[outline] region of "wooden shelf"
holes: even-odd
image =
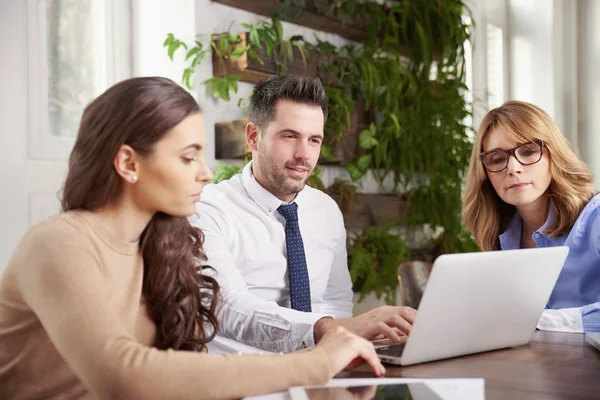
[[[410,203],[405,199],[397,195],[391,194],[370,194],[356,193],[352,201],[342,201],[341,195],[334,193],[329,193],[332,198],[336,201],[342,210],[344,217],[345,225],[347,229],[363,229],[367,227],[375,226],[401,220],[409,215]]]
[[[251,152],[246,142],[245,131],[245,127],[247,123],[247,119],[241,119],[239,120],[220,122],[215,123],[215,159],[221,160],[224,159],[244,159],[246,155]]]
[[[361,42],[367,39],[367,33],[362,29],[356,26],[352,25],[352,21],[347,21],[343,25],[342,20],[333,16],[327,16],[317,13],[313,0],[306,0],[307,7],[295,21],[288,15],[283,16],[283,20],[302,26],[321,31],[337,34],[352,41]],[[212,0],[213,2],[229,6],[262,15],[270,17],[272,13],[278,10],[281,5],[277,0]]]

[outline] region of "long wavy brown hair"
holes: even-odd
[[[122,191],[123,180],[113,168],[113,161],[121,145],[128,145],[142,156],[151,155],[157,142],[170,130],[190,115],[201,111],[199,105],[189,93],[169,79],[157,77],[144,77],[126,80],[114,85],[88,105],[84,111],[77,138],[69,160],[69,170],[63,190],[62,210],[96,210],[116,200]],[[202,248],[204,237],[200,230],[192,226],[185,217],[175,217],[158,212],[154,216],[140,237],[140,251],[144,260],[143,294],[148,304],[150,315],[157,327],[156,348],[200,351],[206,348],[206,343],[214,338],[218,326],[215,312],[218,299],[218,285],[214,278],[203,275],[201,263],[207,259]]]
[[[466,179],[462,208],[463,221],[472,234],[479,247],[484,251],[500,249],[499,235],[504,232],[516,211],[515,207],[503,201],[495,191],[481,162],[480,155],[483,151],[484,140],[490,132],[499,131],[517,143],[540,140],[545,143],[544,149],[550,158],[551,182],[546,193],[557,213],[556,221],[549,227],[546,233],[550,236],[560,236],[570,231],[582,210],[595,194],[592,175],[587,167],[547,113],[537,106],[522,101],[508,101],[501,106],[490,111],[483,119],[476,135]]]

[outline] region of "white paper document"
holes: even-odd
[[[368,399],[373,398],[376,393],[379,399],[382,391],[390,393],[393,385],[410,384],[402,387],[398,386],[393,389],[398,390],[410,391],[410,396],[403,398],[421,399],[425,400],[438,398],[445,400],[485,400],[485,394],[484,378],[469,379],[431,379],[409,378],[350,378],[346,379],[332,379],[325,386],[313,387],[295,387],[285,392],[274,393],[260,396],[246,397],[245,400],[311,400],[311,398],[327,398],[336,399],[353,398]],[[323,396],[315,388],[330,388],[328,396]],[[362,398],[353,388],[359,387],[362,391]],[[391,398],[396,396],[392,394]]]

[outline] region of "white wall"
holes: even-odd
[[[27,157],[27,141],[22,139],[26,137],[28,128],[27,101],[27,57],[26,8],[23,2],[1,0],[0,5],[0,84],[2,91],[0,98],[0,225],[2,226],[0,238],[0,274],[7,263],[11,253],[17,242],[27,228],[28,204],[27,192],[20,189],[29,178],[30,173],[45,174],[43,167],[36,171],[27,171],[22,167]]]
[[[598,74],[600,63],[600,1],[592,0],[581,0],[579,12],[580,24],[580,101],[580,130],[581,152],[595,177],[595,187],[600,189],[600,78]]]
[[[133,76],[164,76],[180,82],[182,72],[185,67],[183,54],[176,55],[174,63],[168,58],[166,49],[162,46],[168,32],[180,38],[193,38],[195,34],[195,0],[177,0],[176,3],[164,0],[132,0],[132,6],[133,46],[132,50]]]
[[[578,107],[577,94],[577,22],[576,14],[577,2],[572,0],[509,0],[510,85],[509,98],[533,103],[545,110],[556,122],[564,135],[578,148],[577,112]]]
[[[492,79],[488,75],[488,49],[493,45],[488,43],[487,30],[487,25],[490,24],[502,29],[503,34],[502,43],[502,52],[501,56],[503,63],[502,70],[495,73],[501,73],[503,97],[502,102],[508,100],[510,71],[508,45],[509,36],[508,17],[508,0],[468,0],[467,4],[471,12],[476,28],[473,35],[472,56],[471,91],[473,98],[473,125],[477,130],[482,119],[489,110],[488,98],[489,92],[488,79]]]
[[[553,12],[552,1],[520,0],[510,0],[510,19],[511,73],[510,98],[530,102],[539,106],[555,118],[553,50]]]

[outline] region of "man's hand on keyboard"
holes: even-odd
[[[382,306],[353,318],[337,320],[326,318],[320,320],[314,325],[315,339],[317,342],[324,332],[337,326],[342,326],[354,333],[368,340],[374,340],[377,338],[386,338],[392,343],[401,343],[406,341],[406,337],[410,332],[413,323],[416,316],[416,310],[410,307]]]

